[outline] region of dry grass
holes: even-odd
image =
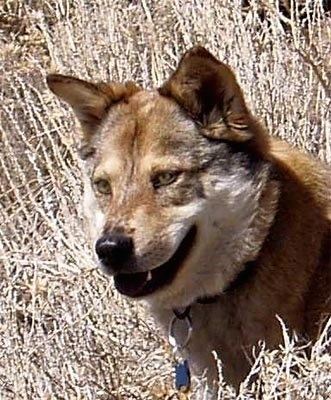
[[[196,43],[203,44],[233,67],[255,112],[264,120],[271,133],[283,137],[323,160],[331,162],[330,114],[331,38],[330,20],[321,14],[321,1],[304,1],[313,10],[303,30],[295,12],[291,20],[278,13],[276,2],[254,1],[243,13],[239,1],[195,0],[188,1],[116,0],[112,1],[58,0],[3,0],[0,11],[0,138],[0,257],[1,263],[0,278],[0,399],[175,399],[180,397],[172,393],[171,364],[166,342],[139,305],[131,304],[114,292],[112,286],[95,268],[82,226],[80,170],[75,148],[77,142],[72,113],[52,96],[45,86],[45,73],[51,69],[85,78],[118,80],[133,79],[147,87],[160,85],[185,49]],[[306,357],[298,345],[285,333],[284,345],[280,350],[259,352],[252,372],[260,376],[253,386],[243,383],[238,399],[331,399],[331,358],[326,352],[326,337],[316,344],[310,358]],[[220,400],[237,398],[225,384],[220,387]],[[261,20],[258,14],[263,7],[266,19]]]

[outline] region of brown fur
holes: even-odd
[[[321,319],[331,315],[331,241],[329,213],[330,201],[330,178],[324,166],[280,141],[269,136],[247,108],[240,88],[231,70],[201,47],[195,47],[185,54],[173,76],[157,91],[141,90],[133,84],[91,84],[73,78],[54,75],[47,77],[50,88],[73,107],[83,127],[85,155],[87,168],[86,201],[94,238],[116,232],[133,237],[135,254],[120,267],[120,272],[106,272],[129,276],[141,276],[170,260],[193,223],[197,228],[197,235],[191,249],[170,283],[145,297],[155,317],[167,328],[174,309],[191,305],[193,335],[188,350],[188,356],[197,375],[207,369],[209,383],[216,379],[216,368],[211,352],[215,349],[223,361],[226,380],[237,386],[248,371],[251,348],[262,338],[270,348],[276,346],[283,340],[277,314],[302,337],[315,338],[319,331]],[[162,171],[177,171],[179,178],[157,189],[151,185]],[[111,183],[111,194],[98,194],[95,187],[100,179]],[[215,295],[219,296],[211,304],[200,304],[197,299]]]

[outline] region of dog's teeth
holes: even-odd
[[[150,281],[152,279],[152,275],[151,271],[149,271],[147,277],[147,281]]]

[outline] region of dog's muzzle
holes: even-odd
[[[118,273],[128,261],[132,257],[134,250],[134,246],[132,238],[128,236],[120,234],[107,234],[98,239],[95,245],[95,250],[105,272],[111,275]]]
[[[197,232],[197,228],[193,225],[188,231],[177,248],[169,259],[164,263],[152,269],[138,270],[135,255],[134,243],[131,237],[125,235],[115,234],[108,234],[101,237],[96,243],[95,249],[100,261],[102,270],[107,274],[114,276],[114,281],[116,289],[121,293],[130,297],[143,297],[151,294],[172,282],[185,260],[188,256],[194,244]]]

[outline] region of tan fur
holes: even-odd
[[[185,54],[174,74],[158,91],[144,91],[132,84],[91,84],[73,78],[54,75],[47,77],[50,88],[73,107],[83,127],[87,177],[85,202],[94,238],[119,232],[133,239],[134,253],[128,262],[114,272],[111,264],[104,270],[117,276],[144,277],[149,270],[153,273],[174,256],[193,226],[197,233],[189,252],[179,266],[172,281],[145,297],[153,314],[166,329],[173,314],[171,310],[190,305],[193,324],[193,335],[187,350],[188,357],[196,374],[207,372],[211,393],[217,377],[215,363],[211,353],[215,349],[224,365],[224,375],[236,387],[249,371],[251,348],[261,339],[270,347],[277,346],[283,339],[276,315],[280,316],[289,328],[306,338],[315,338],[319,331],[321,320],[331,314],[331,242],[329,213],[330,209],[330,178],[324,166],[280,141],[269,136],[247,108],[241,91],[231,70],[201,47],[195,47]],[[178,173],[172,183],[154,187],[153,182],[164,170]],[[110,182],[111,194],[98,194],[95,186],[100,179]],[[211,304],[199,304],[199,298],[218,296]]]

